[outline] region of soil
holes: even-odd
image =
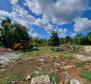
[[[83,57],[85,61],[86,61],[87,61],[87,57],[79,55],[76,57],[75,56],[71,57],[66,57],[71,59],[66,59],[66,60],[65,62],[65,57],[62,57],[64,56],[60,54],[60,56],[46,56],[30,57],[32,58],[28,57],[25,57],[17,59],[16,59],[14,63],[10,62],[12,60],[16,58],[17,58],[17,56],[15,52],[10,49],[2,49],[0,48],[1,52],[0,50],[0,63],[6,66],[3,67],[5,68],[1,68],[0,71],[2,70],[2,72],[0,72],[0,82],[4,82],[3,81],[6,77],[10,77],[7,75],[10,75],[18,73],[21,77],[17,80],[13,80],[10,82],[16,82],[16,81],[18,82],[14,84],[30,84],[32,78],[43,75],[47,75],[49,76],[51,80],[51,82],[53,82],[53,78],[52,80],[51,78],[55,77],[54,78],[57,83],[58,84],[66,84],[72,79],[79,81],[80,84],[85,84],[86,82],[86,80],[80,76],[80,74],[81,68],[78,67],[74,64],[79,63],[83,61],[81,58]],[[90,70],[91,72],[91,64],[86,64],[84,67],[84,68]],[[29,76],[29,80],[26,80],[27,75]],[[79,58],[77,57],[79,56]],[[86,57],[86,60],[85,59]]]

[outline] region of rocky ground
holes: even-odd
[[[66,51],[58,52],[50,51],[52,50],[48,47],[46,48],[42,47],[44,48],[40,48],[40,50],[36,51],[27,51],[21,52],[21,57],[15,60],[12,64],[12,62],[9,62],[17,57],[17,56],[14,51],[7,49],[2,51],[0,55],[0,64],[1,62],[0,69],[0,84],[36,84],[37,81],[37,84],[91,84],[91,60],[90,53],[88,53],[84,51],[70,51],[72,52]],[[44,80],[47,83],[43,83]],[[30,57],[31,56],[33,57]]]
[[[12,60],[17,57],[14,51],[10,49],[2,48],[0,48],[0,64],[6,64]]]

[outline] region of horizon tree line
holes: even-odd
[[[29,35],[28,32],[27,28],[17,23],[12,23],[10,19],[9,18],[5,18],[7,19],[2,20],[0,30],[0,46],[5,46],[3,47],[11,48],[14,44],[18,43],[22,40],[26,40],[27,42],[31,42],[33,44],[42,46],[46,46],[48,45],[53,46],[57,46],[61,44],[64,45],[62,44],[77,45],[91,45],[91,32],[90,32],[85,36],[81,35],[83,34],[78,34],[73,38],[69,37],[71,36],[67,36],[64,38],[59,38],[58,33],[54,31],[50,33],[52,34],[51,35],[49,39],[46,39],[34,38]]]

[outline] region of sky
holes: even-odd
[[[91,0],[0,0],[0,22],[1,24],[1,20],[7,18],[7,17],[11,19],[12,21],[13,22],[18,23],[24,26],[28,29],[29,29],[29,35],[33,37],[44,38],[49,38],[51,34],[52,31],[57,31],[59,36],[60,37],[64,37],[68,36],[73,37],[80,33],[83,35],[87,35],[88,32],[91,32]]]

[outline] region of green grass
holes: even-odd
[[[20,61],[18,60],[22,60],[25,59],[23,60],[31,59],[33,57],[37,58],[35,57],[45,56],[43,57],[47,56],[51,56],[55,58],[54,59],[53,62],[60,63],[61,59],[60,58],[62,57],[64,61],[68,62],[72,59],[74,58],[73,53],[77,51],[72,51],[74,52],[70,51],[60,51],[58,52],[52,51],[50,46],[44,46],[42,47],[38,47],[38,49],[36,50],[22,50],[16,51],[17,55],[21,56],[20,57],[20,59],[15,60],[14,65],[16,62],[16,64]],[[10,70],[7,71],[3,74],[5,74],[3,78],[2,84],[11,84],[11,81],[17,81],[18,79],[25,78],[26,73],[24,74],[20,73],[10,72]],[[57,84],[59,83],[60,79],[59,80],[60,77],[58,73],[56,72],[52,73],[48,73],[50,72],[44,68],[40,71],[39,72],[38,76],[39,75],[47,75],[48,74],[50,78],[50,79],[52,82],[54,84],[54,82],[55,80]],[[81,77],[82,77],[86,79],[91,80],[91,72],[85,70],[81,70],[81,75],[80,73]],[[83,69],[84,65],[88,64],[86,63],[91,63],[91,62],[80,62],[75,64],[78,68]],[[29,65],[25,65],[31,67],[32,67],[33,63],[32,65],[32,60],[31,62],[30,60]],[[1,64],[0,66],[1,70],[3,67]],[[37,75],[35,74],[33,74],[33,77]],[[58,60],[57,58],[58,56]],[[25,82],[24,84],[26,84]],[[13,63],[12,64],[13,66]]]
[[[80,75],[81,77],[86,79],[90,81],[91,81],[91,71],[85,70],[81,70]]]
[[[68,62],[75,57],[71,56],[68,56],[70,57],[64,57],[64,61]]]
[[[3,67],[2,63],[1,65],[0,63],[0,69],[4,68]]]
[[[83,68],[86,64],[91,63],[91,61],[87,61],[85,62],[81,62],[74,64],[77,66],[75,67]]]
[[[45,56],[55,56],[53,57],[58,56],[66,55],[65,56],[71,55],[71,51],[62,51],[56,52],[51,50],[51,47],[47,46],[43,46],[45,47],[38,47],[38,50],[31,50],[33,51],[29,50],[21,51],[22,50],[18,51],[17,52],[18,55],[19,53],[21,58],[22,56],[25,57],[32,57]]]
[[[22,76],[18,73],[12,73],[14,74],[8,73],[2,81],[2,84],[13,84],[10,82],[15,81],[16,81]]]
[[[49,74],[50,80],[52,83],[53,84],[57,83],[58,84],[59,84],[60,81],[59,76],[57,73],[54,73],[50,75]]]

